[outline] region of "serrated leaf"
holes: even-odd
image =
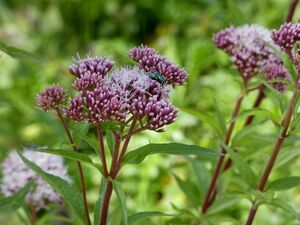
[[[94,211],[94,224],[97,225],[98,225],[100,221],[100,218],[102,203],[105,190],[106,183],[106,179],[103,177],[101,181],[100,188],[100,190],[98,198],[95,204]]]
[[[2,41],[0,41],[0,50],[4,52],[14,58],[25,59],[38,59],[40,58],[36,55],[28,51],[21,49],[10,46],[6,44]]]
[[[132,151],[126,154],[124,161],[124,163],[133,164],[138,164],[142,162],[148,155],[155,154],[159,154],[180,155],[196,155],[201,156],[206,158],[209,157],[215,157],[219,156],[219,153],[217,153],[207,148],[201,147],[194,145],[189,145],[178,143],[168,143],[164,144],[149,144]]]
[[[41,169],[41,168],[29,160],[24,157],[19,151],[18,153],[23,161],[26,165],[40,176],[46,181],[63,197],[65,202],[68,206],[73,212],[77,218],[81,220],[84,224],[88,224],[86,222],[86,217],[85,217],[83,204],[81,194],[71,186],[68,182],[57,176],[47,173]]]
[[[0,212],[3,212],[16,210],[22,206],[24,204],[26,197],[27,194],[34,185],[34,181],[30,181],[22,188],[16,193],[13,195],[8,197],[4,197],[0,198]]]
[[[235,152],[229,147],[227,146],[223,143],[220,144],[225,148],[227,152],[230,156],[233,162],[233,164],[238,170],[241,176],[246,183],[251,187],[256,187],[257,178],[255,174],[251,168],[244,159]]]
[[[124,225],[128,225],[128,219],[127,208],[125,194],[121,185],[118,181],[112,180],[113,188],[117,196],[119,203],[119,204],[121,208],[122,217],[122,221]]]
[[[106,132],[106,139],[111,155],[113,155],[113,153],[115,145],[115,138],[112,130],[107,129]]]
[[[281,178],[272,182],[267,186],[267,190],[277,191],[281,191],[286,190],[300,186],[300,177],[298,176],[290,176],[292,177],[287,177]]]

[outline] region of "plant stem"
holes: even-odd
[[[109,176],[107,166],[105,152],[103,140],[103,136],[101,128],[99,123],[97,123],[96,126],[98,138],[99,144],[100,156],[103,168],[104,176],[106,179]]]
[[[294,15],[296,7],[299,1],[300,0],[291,0],[291,5],[290,3],[289,11],[287,15],[286,22],[288,22],[292,21],[292,19]]]
[[[299,91],[295,88],[289,104],[288,109],[285,115],[284,119],[282,123],[283,128],[281,133],[279,137],[277,139],[273,149],[272,154],[269,160],[267,165],[264,170],[263,174],[259,182],[258,186],[258,190],[259,190],[263,192],[275,162],[282,145],[286,138],[288,134],[288,130],[290,125],[291,120],[294,107],[295,107],[296,99],[298,95]],[[247,220],[246,225],[250,225],[252,224],[258,208],[258,204],[254,204],[251,209]],[[299,80],[299,76],[298,79],[296,80]]]
[[[259,92],[255,101],[253,105],[252,109],[259,107],[262,101],[265,97],[264,91],[265,87],[264,85],[261,85],[259,89]],[[231,158],[228,158],[224,165],[223,169],[223,173],[224,172],[230,168],[232,164],[232,162]],[[244,128],[251,124],[253,122],[254,116],[255,115],[252,115],[248,116],[244,124]]]
[[[210,201],[213,194],[215,190],[216,184],[216,182],[220,174],[225,156],[226,155],[226,151],[224,147],[222,147],[221,150],[221,155],[218,160],[217,164],[215,168],[214,173],[207,192],[202,206],[202,213],[204,214],[207,210],[210,204]],[[227,145],[229,143],[235,124],[235,118],[238,114],[240,110],[242,101],[243,101],[244,97],[245,96],[242,96],[237,99],[234,109],[232,113],[232,119],[231,123],[230,123],[225,135],[224,142]]]
[[[32,225],[36,225],[36,207],[34,205],[30,205],[31,216],[30,220],[30,224]]]
[[[109,207],[109,203],[111,198],[112,192],[112,184],[111,180],[106,180],[106,187],[104,196],[103,200],[101,213],[101,217],[99,225],[106,225],[108,211]]]
[[[77,167],[79,172],[81,185],[81,189],[83,202],[85,213],[88,225],[92,225],[89,214],[89,211],[87,202],[86,191],[85,180],[82,166],[80,162],[81,161],[76,161]],[[77,151],[77,149],[75,145],[74,140],[72,136],[69,128],[59,108],[57,108],[56,111],[57,115],[61,122],[64,128],[69,140],[70,144],[71,144],[74,151]]]
[[[119,158],[116,163],[115,168],[112,173],[113,174],[110,174],[113,179],[116,177],[120,169],[121,165],[122,162],[125,156],[126,151],[131,138],[133,134],[134,130],[137,120],[134,119],[132,122],[131,126],[125,138]]]

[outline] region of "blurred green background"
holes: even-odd
[[[173,141],[204,146],[218,151],[216,131],[210,127],[208,122],[196,116],[198,112],[214,116],[219,111],[228,122],[234,101],[239,93],[239,76],[225,54],[215,48],[211,40],[213,33],[228,26],[249,23],[258,23],[271,29],[276,28],[284,21],[290,1],[286,0],[254,0],[250,1],[238,0],[131,0],[0,0],[0,40],[9,45],[27,50],[38,56],[37,58],[24,57],[16,59],[1,52],[0,63],[0,156],[2,161],[10,150],[31,144],[46,146],[58,146],[66,142],[66,138],[54,114],[41,112],[34,104],[35,95],[42,89],[52,83],[60,83],[72,93],[70,85],[73,78],[67,71],[77,53],[81,55],[104,55],[116,61],[116,65],[132,64],[127,55],[128,49],[143,43],[155,48],[172,61],[186,68],[190,75],[186,85],[172,92],[173,103],[181,110],[176,124],[167,127],[164,133],[147,132],[135,138],[130,145],[132,149],[151,142],[169,142]],[[185,209],[196,215],[210,175],[211,161],[188,157],[178,157],[152,156],[140,165],[125,167],[120,178],[125,188],[129,213],[154,210],[172,213],[176,212],[173,208]],[[276,134],[276,127],[268,122],[264,122],[256,129],[252,129],[248,137],[241,142],[240,150],[246,150],[254,153],[247,156],[255,172],[259,173],[267,157]],[[221,205],[225,210],[217,214],[212,223],[223,225],[240,224],[245,217],[250,206],[249,201],[232,198]],[[300,224],[294,217],[280,209],[262,206],[259,211],[255,225],[273,224],[277,225]],[[289,153],[285,155],[273,176],[297,175],[300,167],[300,162],[297,158],[292,161]],[[91,209],[97,197],[100,180],[95,170],[86,167],[88,174],[88,196]],[[193,217],[187,213],[179,217],[156,218],[142,222],[141,224],[193,224]],[[237,174],[233,172],[223,176],[221,182],[224,187],[231,182],[229,189],[236,190],[243,189],[243,184],[236,178]],[[296,209],[300,207],[299,187],[284,193],[284,199]],[[14,213],[0,214],[0,225],[16,225],[21,223]],[[262,105],[279,116],[276,101],[266,100]],[[186,181],[189,194],[184,194],[174,178],[174,174]],[[253,93],[246,100],[242,108],[250,108],[257,94]],[[68,162],[73,179],[77,181],[73,162]],[[88,147],[82,142],[81,151],[89,151]],[[293,151],[298,144],[296,137],[292,143]],[[50,219],[43,224],[59,224]],[[242,127],[242,121],[238,121],[237,127]],[[118,204],[113,201],[112,211]],[[295,21],[300,14],[297,9]]]

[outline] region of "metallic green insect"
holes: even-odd
[[[149,72],[148,74],[150,78],[158,82],[163,85],[164,84],[165,84],[167,80],[166,79],[164,76],[159,73],[153,72]]]

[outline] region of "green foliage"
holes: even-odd
[[[201,156],[206,158],[209,157],[216,157],[220,154],[214,152],[209,149],[202,147],[201,147],[194,145],[189,145],[177,143],[169,143],[165,144],[149,144],[132,151],[126,154],[124,161],[125,163],[134,164],[138,164],[142,162],[148,155],[155,154],[159,154],[180,155],[196,155]]]

